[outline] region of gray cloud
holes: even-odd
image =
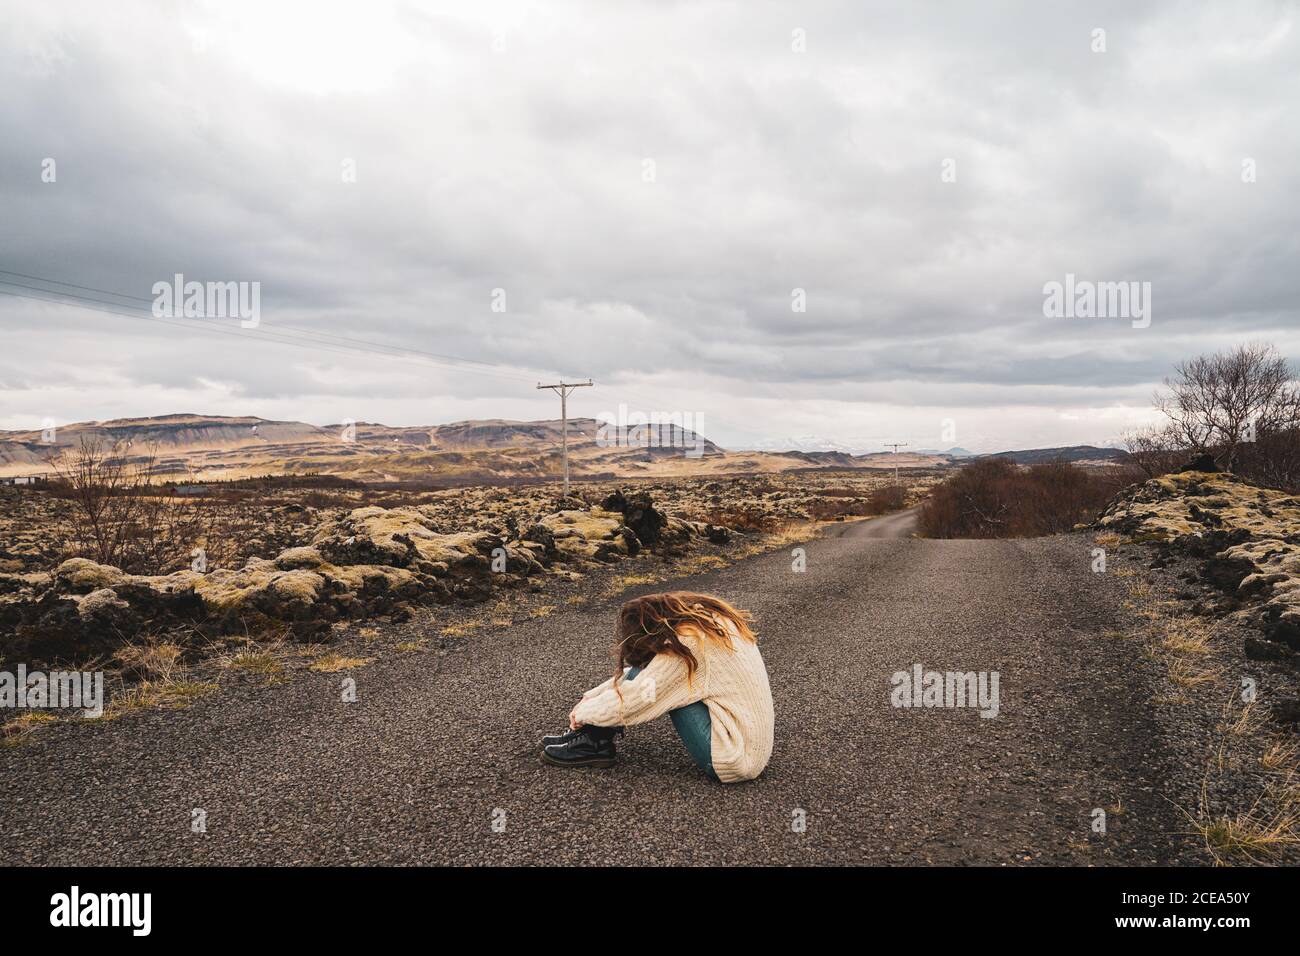
[[[0,209],[0,268],[148,297],[153,283],[182,271],[188,278],[261,281],[264,321],[501,364],[501,377],[214,335],[0,296],[0,427],[185,409],[328,420],[359,404],[354,417],[408,423],[554,411],[527,383],[542,372],[596,377],[592,411],[625,402],[711,414],[718,439],[731,445],[798,434],[924,433],[936,407],[954,409],[976,432],[1021,445],[1107,439],[1141,416],[1152,386],[1179,357],[1246,338],[1272,338],[1293,357],[1299,350],[1300,134],[1290,116],[1300,98],[1300,38],[1294,2],[1237,9],[1169,1],[1138,5],[631,4],[491,5],[453,14],[432,5],[316,6],[294,16],[252,5],[65,4],[11,11],[0,41]],[[1125,320],[1044,319],[1041,288],[1069,272],[1088,279],[1151,281],[1156,305],[1151,329],[1133,330]],[[492,289],[506,289],[508,312],[490,311]],[[43,158],[57,160],[58,182],[41,182]],[[1091,30],[1106,29],[1106,53],[1091,52]],[[807,312],[791,312],[792,289],[806,290]],[[1258,182],[1241,182],[1245,159],[1257,163]],[[805,30],[807,52],[791,51],[793,30]],[[940,164],[952,158],[958,178],[943,183]],[[356,162],[357,182],[342,182],[343,161]]]

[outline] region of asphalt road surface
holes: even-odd
[[[446,654],[388,655],[356,672],[358,701],[341,701],[340,674],[310,674],[280,687],[229,687],[185,711],[149,713],[111,723],[67,724],[30,745],[0,751],[0,862],[255,864],[556,864],[1177,863],[1183,838],[1176,812],[1160,795],[1160,747],[1149,732],[1144,693],[1127,665],[1133,644],[1101,636],[1119,622],[1119,586],[1110,575],[1091,575],[1087,536],[1011,541],[913,540],[910,513],[842,526],[805,546],[806,571],[789,549],[749,558],[723,570],[658,584],[714,592],[754,612],[776,704],[776,741],[770,766],[758,781],[724,787],[697,772],[666,719],[628,731],[613,770],[562,770],[539,763],[536,740],[560,728],[581,691],[607,677],[615,602],[560,611],[550,617],[477,636]],[[999,672],[999,716],[985,719],[974,709],[891,707],[891,676],[916,664],[935,670]],[[1104,838],[1089,832],[1094,809],[1118,807]],[[192,832],[195,809],[205,814],[206,833]]]

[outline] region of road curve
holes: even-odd
[[[612,771],[561,770],[540,764],[535,740],[559,727],[579,692],[607,676],[613,611],[620,598],[480,635],[449,653],[390,654],[355,672],[358,700],[341,702],[339,674],[306,673],[278,687],[233,686],[185,711],[148,713],[111,723],[54,726],[30,745],[0,751],[0,812],[6,827],[0,862],[89,863],[709,864],[1165,863],[1179,860],[1181,825],[1159,793],[1161,754],[1147,723],[1145,694],[1123,656],[1137,651],[1100,635],[1116,625],[1119,582],[1089,572],[1091,541],[1081,536],[1011,541],[945,541],[910,538],[914,514],[845,524],[803,546],[806,568],[786,549],[754,557],[724,569],[657,585],[715,592],[754,612],[776,702],[776,744],[770,767],[758,781],[732,786],[715,784],[697,772],[666,720],[629,731]],[[928,669],[999,672],[1001,705],[994,719],[969,709],[891,707],[891,676],[916,664]],[[1126,820],[1102,841],[1090,837],[1091,810],[1120,803]],[[192,832],[195,810],[205,813],[206,833]]]
[[[847,537],[880,539],[912,537],[917,528],[917,509],[914,508],[870,520],[846,523],[836,532],[829,533],[828,537]]]

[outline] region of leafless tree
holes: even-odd
[[[1174,377],[1165,381],[1165,388],[1156,395],[1156,406],[1167,416],[1175,442],[1196,453],[1210,453],[1227,470],[1237,470],[1243,444],[1257,442],[1262,435],[1275,435],[1300,428],[1300,394],[1293,369],[1271,344],[1252,343],[1227,351],[1199,357],[1177,364]]]
[[[1264,485],[1294,492],[1300,490],[1300,428],[1290,427],[1260,432],[1253,443],[1243,443],[1239,451],[1237,472]]]
[[[75,448],[50,456],[48,463],[74,505],[74,523],[81,550],[98,563],[120,565],[139,502],[138,496],[133,493],[141,485],[143,469],[129,467],[123,443],[84,434]]]
[[[1127,444],[1136,462],[1150,476],[1168,471],[1192,454],[1210,454],[1223,467],[1264,484],[1290,490],[1300,488],[1300,386],[1293,368],[1270,344],[1254,343],[1225,352],[1202,356],[1176,365],[1176,373],[1156,396],[1156,405],[1166,416],[1165,424],[1128,435]]]
[[[1153,425],[1127,432],[1122,439],[1134,465],[1140,469],[1147,478],[1156,477],[1174,470],[1187,459],[1187,454],[1179,439],[1179,434],[1169,423]]]
[[[164,488],[153,485],[153,472],[158,456],[155,448],[133,457],[127,444],[89,435],[83,436],[76,447],[48,459],[58,483],[73,504],[74,551],[101,564],[112,565],[131,572],[160,573],[188,564],[191,551],[208,536],[214,511],[204,513],[190,502],[168,495]]]
[[[1156,395],[1156,405],[1168,418],[1174,440],[1190,451],[1212,454],[1229,471],[1238,466],[1243,444],[1256,441],[1264,434],[1273,434],[1300,427],[1300,399],[1294,370],[1272,345],[1253,343],[1224,352],[1198,356],[1174,366],[1175,377],[1165,379],[1165,389]]]

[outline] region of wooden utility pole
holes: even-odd
[[[573,390],[579,387],[590,387],[594,384],[590,379],[585,383],[561,383],[550,385],[537,384],[538,389],[551,389],[561,396],[562,422],[563,476],[565,497],[569,494],[569,480],[567,418],[567,396]]]
[[[893,452],[895,460],[895,484],[899,484],[899,475],[897,457],[899,447],[907,447],[908,443],[896,443],[881,443],[893,448]]]

